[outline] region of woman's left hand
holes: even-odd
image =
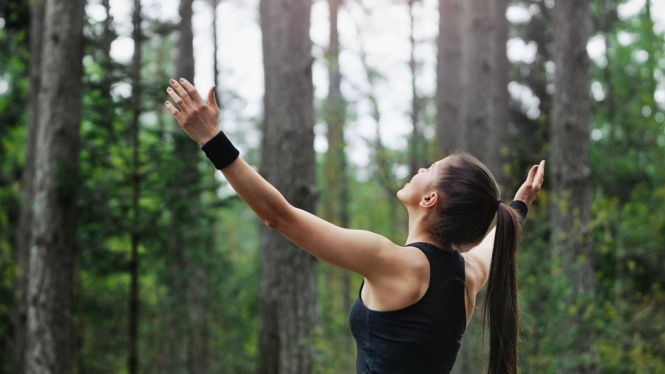
[[[542,186],[544,179],[544,174],[545,162],[544,160],[538,165],[534,165],[529,172],[528,176],[526,180],[517,192],[515,196],[514,200],[519,200],[530,206],[536,198]]]
[[[171,87],[167,87],[167,92],[173,100],[180,110],[175,107],[168,101],[164,102],[166,106],[176,119],[185,132],[194,140],[202,146],[219,133],[218,119],[219,113],[214,94],[215,90],[215,85],[211,88],[208,94],[208,104],[205,103],[194,86],[185,79],[181,78],[180,83],[172,79],[170,81]]]

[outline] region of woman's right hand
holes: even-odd
[[[536,198],[542,186],[544,179],[544,174],[545,162],[544,160],[538,165],[534,165],[529,172],[526,181],[522,185],[515,195],[514,200],[519,200],[530,206]]]
[[[167,92],[173,100],[180,110],[168,101],[164,102],[166,106],[176,119],[185,132],[194,140],[202,146],[219,133],[218,120],[219,112],[214,95],[215,86],[209,90],[208,97],[208,103],[205,103],[194,86],[185,79],[181,78],[180,83],[171,78],[170,83],[171,87],[168,87]]]

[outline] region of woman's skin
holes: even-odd
[[[398,245],[380,235],[367,231],[341,228],[289,204],[283,196],[240,157],[221,171],[237,193],[256,214],[264,224],[278,231],[299,247],[320,259],[333,265],[361,274],[365,280],[361,298],[367,308],[379,311],[397,310],[413,304],[423,297],[429,285],[430,271],[429,261],[423,252],[416,247]],[[219,110],[214,99],[214,86],[208,93],[207,105],[192,84],[181,78],[178,82],[171,79],[167,92],[178,108],[167,101],[165,105],[188,135],[202,146],[219,132],[218,121]],[[426,224],[439,199],[443,198],[434,187],[441,169],[451,158],[446,158],[436,162],[427,169],[421,169],[397,194],[398,199],[404,204],[408,212],[409,222],[407,243],[420,242],[437,243],[426,233]],[[488,279],[494,239],[493,228],[480,243],[464,245],[459,248],[465,262],[465,281],[469,296],[466,300],[467,324],[474,310],[476,295]],[[515,200],[521,200],[530,206],[538,194],[543,182],[544,166],[543,162],[532,167],[526,180],[515,196]]]

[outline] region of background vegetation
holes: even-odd
[[[78,171],[61,179],[64,190],[75,190],[76,234],[74,247],[72,371],[79,373],[167,372],[255,373],[259,356],[261,234],[259,222],[197,149],[186,148],[181,133],[164,107],[166,81],[186,70],[182,44],[187,23],[167,21],[149,8],[134,14],[141,30],[131,35],[138,49],[131,62],[113,60],[110,45],[120,37],[110,10],[119,2],[140,3],[129,0],[89,0],[108,12],[101,22],[86,16],[82,39],[83,67]],[[654,9],[663,11],[662,1],[591,0],[588,5],[590,28],[587,40],[590,54],[588,90],[590,118],[581,139],[588,144],[588,161],[579,159],[589,179],[588,219],[582,219],[568,240],[588,235],[591,253],[564,259],[556,247],[552,209],[565,209],[576,214],[565,194],[554,196],[547,173],[544,190],[530,212],[520,255],[521,371],[525,373],[588,372],[615,373],[665,373],[665,81],[665,25],[659,24]],[[317,214],[340,225],[377,232],[400,244],[406,239],[406,212],[393,194],[418,166],[426,166],[448,151],[440,137],[453,122],[442,123],[442,95],[464,98],[464,92],[472,92],[468,78],[452,93],[439,86],[439,96],[418,87],[423,66],[415,53],[405,62],[413,78],[413,99],[402,127],[408,128],[404,143],[383,144],[381,135],[367,138],[369,167],[349,161],[344,125],[356,124],[362,104],[370,107],[377,133],[387,130],[377,98],[384,82],[393,78],[373,67],[364,48],[354,49],[367,81],[347,98],[334,82],[342,81],[344,41],[335,40],[332,25],[328,44],[316,60],[328,69],[327,96],[314,98],[315,123],[327,125],[318,138],[328,144],[316,153]],[[10,0],[0,3],[0,372],[23,372],[22,355],[15,354],[26,332],[21,322],[26,291],[20,280],[28,274],[21,264],[20,217],[30,179],[26,177],[30,133],[32,41],[37,37],[30,25],[39,2]],[[498,123],[488,115],[485,144],[496,144],[497,153],[481,155],[504,186],[504,202],[520,184],[530,166],[552,154],[552,111],[555,89],[555,19],[556,1],[511,1],[504,6],[529,17],[506,24],[507,39],[536,49],[531,59],[511,60],[498,97],[505,99],[506,121]],[[307,345],[312,351],[312,373],[353,373],[356,349],[348,329],[347,312],[362,278],[321,263],[318,267],[316,322]],[[217,95],[227,121],[245,124],[228,133],[243,150],[242,157],[262,170],[261,150],[251,135],[262,131],[263,114],[248,117],[236,87],[222,86]],[[363,11],[364,18],[392,6],[412,15],[425,5],[416,1],[394,1],[378,4],[368,0],[330,1],[329,15]],[[474,323],[467,331],[456,369],[460,372],[478,372],[483,366],[482,330]],[[404,45],[450,46],[449,33],[434,40],[417,40],[411,35]],[[580,289],[574,274],[588,266],[592,284],[571,298],[571,290]],[[193,3],[212,12],[219,3],[199,0]],[[180,3],[180,14],[191,15],[192,0]],[[493,87],[494,77],[478,78],[476,84]],[[581,136],[564,139],[562,153]],[[497,23],[485,36],[501,32]],[[454,143],[472,151],[477,145]],[[627,3],[635,12],[620,12]],[[455,2],[440,0],[441,9]],[[215,64],[214,78],[223,75]],[[460,32],[462,42],[473,37]]]

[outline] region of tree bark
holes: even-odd
[[[349,190],[347,176],[346,141],[344,137],[344,130],[346,118],[346,103],[341,92],[341,85],[342,77],[339,62],[340,47],[339,42],[338,15],[342,0],[328,0],[330,15],[330,35],[329,48],[326,55],[329,69],[329,91],[326,103],[326,122],[328,126],[328,150],[326,154],[325,167],[326,186],[328,191],[324,205],[325,219],[343,227],[348,227],[349,221],[348,205],[349,201]],[[333,272],[341,271],[342,277],[342,305],[346,313],[351,306],[349,273],[342,269],[332,269]]]
[[[40,70],[42,78],[38,98],[38,137],[35,158],[34,213],[32,223],[32,235],[30,249],[26,367],[27,373],[72,373],[74,360],[74,338],[73,309],[76,224],[76,194],[80,137],[79,133],[81,116],[83,35],[84,11],[85,2],[81,0],[48,0],[45,5],[43,51]]]
[[[439,8],[440,16],[438,41],[437,86],[436,102],[437,110],[437,144],[440,152],[445,155],[460,147],[461,130],[459,119],[459,114],[462,90],[461,71],[462,50],[461,45],[462,17],[463,11],[461,2],[457,0],[439,0]]]
[[[177,45],[178,47],[178,59],[176,63],[176,72],[178,76],[177,78],[184,78],[193,82],[194,77],[193,36],[192,22],[193,10],[192,8],[193,0],[181,0],[179,10],[179,12],[181,19],[178,29],[180,34]],[[197,144],[190,141],[185,144]],[[179,132],[183,130],[178,127]],[[176,122],[175,126],[179,126]]]
[[[140,238],[139,206],[140,190],[140,180],[139,139],[141,107],[141,99],[142,89],[140,80],[141,76],[142,54],[142,43],[143,37],[141,27],[142,17],[140,0],[134,0],[133,25],[134,52],[131,71],[132,79],[132,104],[133,108],[132,129],[132,143],[133,151],[132,158],[133,168],[131,177],[132,187],[132,223],[131,233],[130,284],[129,321],[128,373],[134,374],[138,372],[139,364],[138,333],[140,300],[139,295],[138,271],[139,267],[138,247]]]
[[[589,37],[590,17],[590,7],[589,0],[572,1],[557,1],[554,10],[554,61],[556,66],[555,83],[556,91],[553,97],[551,131],[551,166],[553,202],[550,213],[552,222],[551,244],[561,262],[563,274],[571,282],[568,302],[584,310],[585,303],[592,302],[595,287],[593,275],[593,242],[588,226],[590,220],[591,172],[589,161],[589,126],[591,118],[590,93],[590,63],[586,48]],[[569,367],[564,368],[565,372],[576,373],[595,373],[596,369],[591,350],[593,335],[577,314],[564,329],[578,328],[582,330],[572,333],[572,341],[568,346],[566,356],[562,362],[567,362]]]
[[[99,88],[101,96],[98,101],[94,103],[101,115],[99,126],[105,130],[112,140],[116,140],[117,136],[113,127],[115,115],[115,105],[111,93],[111,89],[116,80],[113,74],[104,74],[99,83]],[[100,42],[103,58],[98,61],[100,67],[106,71],[110,71],[115,68],[113,60],[110,54],[112,42],[117,38],[117,34],[114,29],[114,22],[111,10],[110,0],[101,0],[102,5],[105,9],[106,17],[103,23],[103,30]],[[103,151],[92,148],[91,151],[99,154],[99,158],[104,159]]]
[[[215,97],[218,107],[218,108],[222,109],[220,99],[220,85],[218,84],[219,78],[218,50],[217,22],[217,12],[219,0],[211,0],[211,4],[213,13],[213,20],[212,24],[213,30],[213,61],[214,79],[214,83],[216,87],[215,92]]]
[[[336,224],[340,224],[340,197],[342,186],[345,182],[345,153],[344,124],[346,117],[346,108],[344,100],[341,95],[341,82],[342,78],[339,65],[339,35],[337,23],[338,10],[342,0],[328,0],[330,12],[330,36],[329,47],[326,55],[329,71],[329,91],[325,106],[325,118],[327,125],[328,150],[326,154],[324,167],[326,184],[329,191],[324,202],[324,214],[326,219]]]
[[[648,53],[647,67],[650,72],[649,77],[647,80],[647,86],[649,89],[649,100],[647,103],[651,109],[651,113],[649,117],[652,121],[657,111],[658,104],[655,100],[654,95],[658,88],[658,81],[655,74],[658,69],[658,55],[659,51],[662,51],[662,43],[659,39],[658,34],[654,32],[654,21],[652,16],[653,0],[646,0],[644,20],[645,28],[647,31],[645,41],[645,48]]]
[[[288,201],[296,207],[313,213],[316,201],[314,137],[313,128],[314,123],[311,42],[309,37],[311,0],[262,0],[260,4],[260,14],[265,75],[265,84],[262,161],[264,177],[282,193]],[[311,373],[313,369],[312,342],[312,330],[318,320],[316,301],[316,278],[317,260],[290,242],[279,233],[266,227],[261,228],[261,285],[259,314],[260,328],[257,373],[264,374],[277,373],[282,374]]]
[[[508,161],[507,154],[511,148],[509,143],[510,139],[509,135],[510,117],[509,102],[510,98],[508,89],[510,70],[511,66],[507,56],[507,43],[509,36],[509,24],[506,15],[509,0],[496,0],[492,3],[493,7],[494,39],[492,47],[494,66],[492,71],[491,110],[488,155],[486,162],[498,183],[502,188],[502,195],[504,199],[511,194],[507,189],[510,185],[510,176],[504,172],[504,164]]]
[[[457,125],[459,130],[458,135],[458,144],[461,149],[474,155],[482,161],[486,163],[490,155],[489,151],[491,132],[491,106],[493,102],[492,87],[494,83],[492,79],[494,55],[492,45],[495,39],[492,34],[495,18],[492,14],[493,3],[488,0],[469,0],[462,2],[462,28],[464,37],[461,44],[461,99]],[[482,313],[475,313],[463,338],[454,369],[454,373],[471,373],[482,372],[484,367],[483,358],[483,344],[480,329],[482,325]],[[482,296],[476,298],[482,301]]]
[[[492,67],[492,18],[491,14],[492,4],[491,0],[469,0],[463,2],[464,12],[464,37],[462,45],[462,84],[463,90],[459,116],[459,128],[464,128],[460,142],[463,149],[477,157],[482,161],[486,161],[490,126],[489,122],[490,118],[491,91]]]
[[[171,347],[174,353],[174,358],[184,356],[184,369],[179,362],[172,362],[173,366],[190,373],[208,373],[207,324],[205,302],[207,289],[204,265],[201,260],[206,257],[203,235],[207,235],[203,227],[201,194],[202,177],[197,166],[201,153],[199,145],[191,140],[174,120],[174,157],[184,162],[177,162],[176,173],[179,179],[175,185],[175,199],[173,203],[173,240],[174,270],[178,274],[175,279],[173,297],[174,309],[171,313],[176,332],[176,341],[179,337],[182,341]],[[181,19],[178,29],[180,35],[177,45],[179,54],[176,66],[176,79],[184,78],[194,83],[194,63],[192,17],[193,13],[193,0],[181,0],[179,11]]]
[[[419,126],[420,99],[417,93],[416,77],[417,71],[417,67],[415,59],[415,55],[416,43],[414,33],[415,20],[414,19],[413,8],[415,0],[408,0],[410,24],[410,30],[409,39],[411,46],[409,66],[411,74],[412,102],[411,114],[412,130],[409,147],[409,159],[410,175],[415,175],[420,167],[423,167],[424,162],[421,153],[421,136]]]
[[[15,318],[13,364],[14,373],[25,373],[25,356],[27,340],[27,299],[29,279],[30,246],[32,233],[33,206],[35,174],[35,157],[39,120],[39,96],[41,81],[41,62],[44,27],[44,1],[36,1],[30,5],[30,51],[29,74],[30,83],[28,108],[27,113],[28,121],[25,165],[23,171],[21,183],[22,202],[19,214],[19,221],[17,231],[17,264],[19,268],[20,276],[18,284],[17,313]]]

